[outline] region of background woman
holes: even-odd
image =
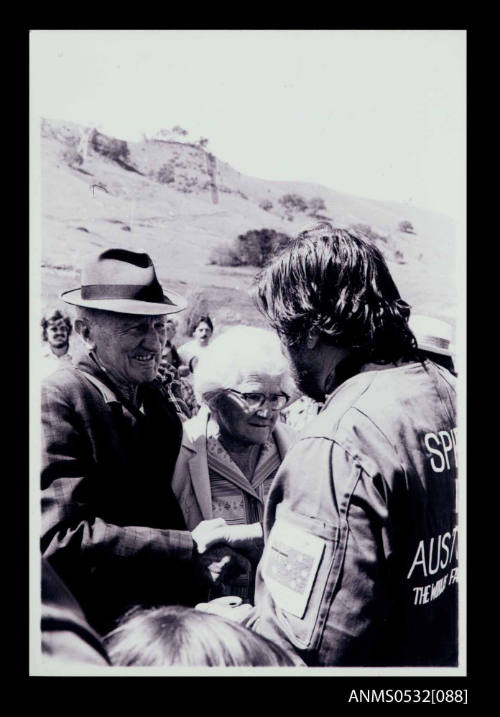
[[[193,357],[199,358],[200,356],[209,345],[214,329],[212,322],[209,315],[202,315],[195,324],[192,335],[193,339],[179,347],[178,352],[183,366],[189,366]]]

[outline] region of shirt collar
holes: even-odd
[[[49,346],[42,348],[42,358],[53,358],[54,360],[67,361],[72,361],[72,355],[68,352],[59,356],[53,353],[53,352]]]

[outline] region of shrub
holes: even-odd
[[[411,234],[415,234],[414,228],[412,224],[412,223],[407,220],[405,220],[400,222],[398,226],[398,231]]]
[[[309,215],[315,217],[322,211],[326,211],[325,201],[320,197],[315,197],[310,199],[308,203]]]
[[[270,211],[273,207],[273,203],[269,200],[268,199],[264,199],[259,203],[259,207],[264,210],[266,211]]]
[[[305,212],[308,207],[307,202],[300,195],[292,193],[283,195],[279,200],[279,203],[284,207],[286,211],[291,212]]]
[[[216,247],[210,256],[209,263],[224,266],[248,265],[262,267],[268,262],[272,255],[278,251],[290,241],[289,236],[273,229],[260,229],[258,230],[251,230],[239,236],[229,245]]]
[[[230,245],[219,245],[214,248],[210,254],[209,259],[209,263],[213,265],[226,266],[240,266],[242,263],[234,247]]]
[[[289,236],[272,229],[250,230],[243,235],[238,236],[237,240],[238,254],[242,264],[262,267],[266,264],[273,254],[289,242]]]
[[[175,180],[175,172],[174,168],[171,163],[163,164],[159,169],[156,174],[156,178],[159,183],[166,184],[173,183]]]
[[[61,158],[63,162],[72,168],[76,167],[80,167],[83,163],[83,157],[77,150],[72,147],[69,147],[61,153]]]

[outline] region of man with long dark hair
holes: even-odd
[[[355,233],[323,224],[301,234],[260,275],[257,286],[258,304],[279,336],[300,391],[325,405],[287,455],[273,483],[264,520],[266,548],[258,570],[254,610],[246,618],[247,625],[303,658],[308,665],[409,666],[457,665],[457,561],[455,376],[419,354],[414,336],[407,325],[411,307],[402,300],[380,252]]]

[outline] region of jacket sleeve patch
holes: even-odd
[[[324,540],[286,522],[277,520],[269,536],[264,556],[263,567],[263,575],[267,586],[276,604],[286,611],[300,618],[304,616],[317,572],[325,547]]]

